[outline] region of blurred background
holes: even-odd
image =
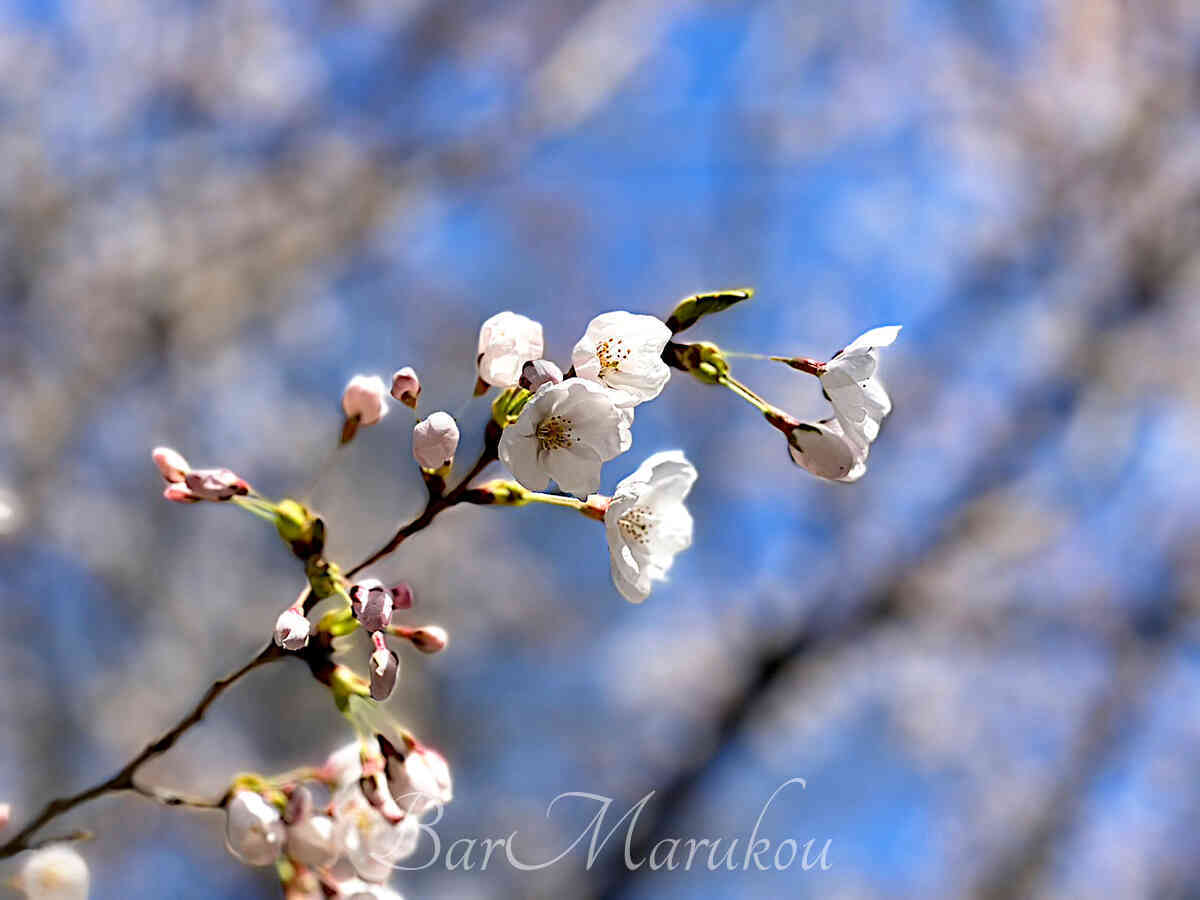
[[[634,837],[635,854],[664,837],[740,837],[738,856],[767,797],[789,777],[808,781],[776,797],[758,832],[772,841],[829,842],[829,871],[627,872],[619,832],[589,871],[583,846],[552,869],[402,872],[393,882],[408,897],[847,898],[1200,897],[1200,473],[1200,8],[1191,0],[682,2],[678,0],[89,2],[27,0],[0,12],[0,530],[4,631],[0,644],[0,794],[22,823],[42,801],[103,779],[184,711],[207,683],[251,657],[302,584],[296,564],[266,525],[227,506],[167,504],[148,451],[165,442],[199,465],[229,465],[269,496],[303,495],[339,432],[339,393],[350,375],[415,365],[425,384],[421,410],[458,413],[468,462],[478,448],[488,401],[470,401],[477,325],[506,308],[544,322],[548,355],[564,361],[592,315],[618,308],[663,315],[692,292],[752,284],[758,296],[687,333],[736,350],[826,357],[869,326],[904,324],[882,367],[896,405],[859,484],[824,484],[790,464],[783,441],[747,404],[677,373],[662,398],[638,409],[633,451],[604,467],[606,491],[654,450],[681,447],[697,465],[695,544],[644,606],[627,605],[611,586],[602,528],[558,508],[451,510],[372,573],[414,585],[412,623],[441,622],[453,641],[438,657],[409,654],[390,711],[451,761],[457,796],[437,830],[443,838],[519,835],[527,859],[551,859],[582,831],[595,807],[547,803],[564,790],[612,796],[615,819],[652,789]],[[58,823],[99,832],[88,846],[96,898],[278,897],[273,872],[242,867],[225,853],[220,815],[108,796]],[[217,797],[239,770],[275,771],[321,759],[350,735],[322,688],[291,663],[262,669],[234,688],[145,781]],[[378,427],[363,430],[311,496],[329,523],[333,559],[356,562],[420,509],[424,492],[409,451],[411,414],[398,405]],[[815,380],[768,363],[738,359],[737,375],[796,416],[825,409]]]

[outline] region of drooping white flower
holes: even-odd
[[[322,815],[309,815],[290,825],[287,830],[287,852],[289,856],[299,862],[315,867],[329,866],[337,861],[341,850],[334,821],[329,817]]]
[[[15,885],[31,900],[87,900],[90,880],[88,867],[82,856],[71,847],[64,844],[55,844],[33,852],[26,861],[15,881]]]
[[[413,433],[413,456],[421,467],[428,470],[437,470],[452,463],[460,438],[459,428],[451,414],[439,410],[416,424]]]
[[[398,748],[384,737],[379,735],[379,742],[385,758],[387,778],[393,797],[400,808],[415,816],[420,816],[442,805],[449,803],[453,798],[452,778],[448,764],[440,754],[428,747],[412,742],[405,742],[404,748]]]
[[[388,389],[380,376],[368,376],[359,374],[353,377],[347,385],[342,396],[342,408],[348,420],[356,420],[358,425],[369,426],[376,424],[388,413],[387,399]]]
[[[396,862],[411,855],[415,851],[420,833],[417,818],[410,816],[395,824],[391,823],[367,801],[356,783],[340,791],[334,796],[333,809],[340,850],[360,878],[370,882],[382,882],[386,880]]]
[[[564,491],[583,497],[599,489],[601,465],[631,447],[632,409],[616,407],[609,391],[595,383],[578,378],[570,378],[560,384],[547,384],[527,403],[515,423],[504,429],[499,444],[499,457],[522,485],[533,490],[544,490],[552,477]]]
[[[891,401],[877,374],[879,362],[878,349],[893,344],[902,326],[884,326],[870,330],[857,338],[825,364],[823,373],[819,376],[822,387],[834,408],[835,414],[847,434],[868,445],[877,438],[882,420],[891,412]]]
[[[693,519],[683,504],[698,474],[680,450],[655,453],[631,475],[619,483],[605,513],[604,519],[610,552],[612,578],[619,592],[630,602],[640,603],[650,594],[652,581],[665,579],[676,555],[691,545],[693,533]]]
[[[298,651],[307,645],[312,625],[299,608],[289,607],[278,616],[274,631],[274,642],[285,650]]]
[[[848,434],[837,416],[821,421],[800,423],[788,433],[789,453],[794,462],[818,477],[841,482],[852,482],[858,480],[866,471],[866,463],[869,452],[869,445],[865,439],[855,434]]]
[[[504,388],[517,384],[525,361],[541,359],[544,348],[544,338],[541,324],[524,316],[509,311],[505,311],[492,316],[483,323],[479,334],[477,367],[479,377],[489,385]]]
[[[670,369],[660,356],[671,337],[671,332],[663,322],[652,316],[635,314],[624,311],[613,311],[595,317],[589,324],[585,333],[573,350],[572,361],[577,376],[601,384],[613,391],[618,405],[630,407],[659,396],[670,377]]]
[[[227,806],[227,818],[226,839],[228,849],[239,860],[253,866],[262,866],[272,864],[282,851],[286,837],[286,829],[279,812],[256,792],[243,790],[234,794]]]

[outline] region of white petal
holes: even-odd
[[[545,469],[558,485],[565,491],[581,498],[597,491],[601,483],[601,472],[602,460],[596,451],[585,444],[577,444],[568,449],[551,451],[544,454],[543,463]]]
[[[852,351],[867,350],[874,348],[890,346],[897,338],[903,326],[894,325],[877,327],[865,332],[844,348],[842,352],[843,355],[850,355]]]
[[[504,429],[498,447],[498,454],[502,462],[522,485],[531,490],[541,491],[548,487],[549,479],[538,458],[538,441],[527,428],[532,424],[525,420],[526,407],[518,421]]]
[[[831,480],[844,481],[857,480],[865,471],[867,448],[859,445],[848,439],[840,423],[835,419],[818,422],[803,423],[793,431],[789,439],[789,453],[794,462],[819,477]]]

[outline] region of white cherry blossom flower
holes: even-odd
[[[418,817],[453,800],[452,778],[448,764],[440,754],[430,748],[414,743],[401,750],[384,737],[379,735],[380,745],[385,757],[387,778],[394,799],[401,809]]]
[[[560,384],[546,385],[526,404],[516,422],[505,429],[499,442],[499,456],[520,483],[531,490],[544,490],[552,477],[564,491],[583,497],[599,489],[601,465],[631,447],[632,409],[617,408],[609,391],[595,383],[578,378],[570,378]]]
[[[866,463],[869,452],[869,446],[865,439],[855,434],[848,435],[838,417],[833,417],[822,421],[800,423],[788,433],[789,453],[793,461],[817,477],[842,482],[852,482],[858,480],[866,471]]]
[[[670,378],[670,369],[660,357],[672,333],[663,322],[652,316],[635,314],[624,311],[613,311],[595,317],[589,324],[585,333],[573,350],[572,361],[577,376],[603,385],[614,392],[618,406],[631,407],[658,396]]]
[[[286,829],[279,812],[256,792],[243,790],[234,794],[227,806],[227,846],[231,853],[241,861],[254,866],[264,866],[273,863],[282,851],[286,838]]]
[[[14,883],[30,900],[87,900],[90,880],[88,867],[82,856],[71,847],[64,844],[55,844],[33,852],[26,861]]]
[[[882,420],[891,412],[891,400],[877,376],[879,360],[878,349],[893,344],[902,326],[884,326],[870,330],[857,338],[825,364],[823,373],[819,377],[823,389],[832,404],[844,431],[867,445],[877,438]]]
[[[693,533],[693,520],[684,503],[698,473],[679,450],[656,453],[648,458],[634,473],[619,483],[605,513],[604,518],[611,559],[612,578],[617,589],[629,602],[640,603],[650,594],[652,581],[665,579],[676,555],[691,545]]]
[[[391,873],[393,865],[398,861],[411,855],[416,849],[420,832],[417,817],[410,816],[395,824],[391,823],[369,803],[357,785],[350,785],[335,796],[333,806],[340,850],[360,878],[370,882],[384,882]]]
[[[477,364],[479,377],[489,385],[504,388],[517,384],[526,361],[541,359],[544,348],[544,338],[541,324],[524,316],[509,311],[505,311],[492,316],[483,323],[479,335]]]

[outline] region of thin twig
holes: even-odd
[[[254,669],[284,657],[286,653],[272,642],[241,668],[214,682],[190,711],[176,724],[144,747],[142,751],[111,777],[74,795],[54,799],[48,802],[34,819],[0,847],[0,858],[6,858],[40,845],[30,839],[46,824],[78,806],[105,794],[126,791],[135,791],[153,797],[134,782],[134,775],[147,762],[167,752],[185,732],[200,721],[214,701],[228,688]]]

